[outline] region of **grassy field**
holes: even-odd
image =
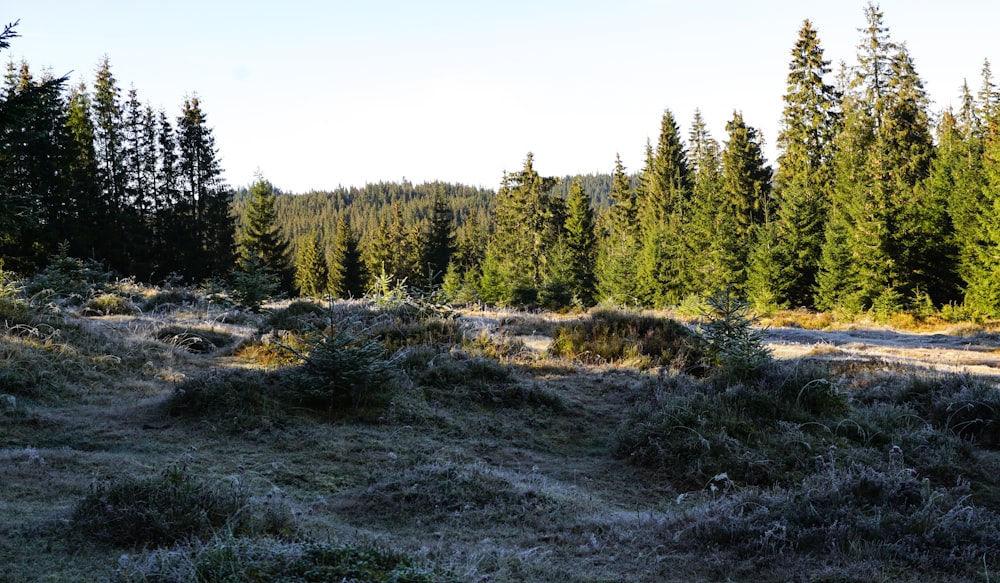
[[[987,378],[929,373],[878,360],[768,359],[764,353],[739,352],[754,340],[724,345],[736,333],[700,334],[661,315],[604,310],[578,314],[456,312],[419,302],[294,302],[250,315],[186,289],[157,290],[125,285],[76,301],[5,293],[0,310],[0,581],[991,581],[1000,569],[1000,396]]]

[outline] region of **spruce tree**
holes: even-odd
[[[643,191],[639,201],[638,215],[640,243],[639,257],[637,262],[638,296],[643,304],[660,307],[678,303],[689,287],[689,282],[685,281],[684,229],[691,195],[692,181],[687,162],[687,155],[676,123],[670,110],[665,110],[661,122],[660,133],[655,152],[647,145],[647,162],[642,174]]]
[[[584,307],[593,305],[596,288],[596,282],[594,270],[597,253],[594,213],[590,202],[590,198],[584,190],[581,178],[576,178],[571,182],[567,202],[567,214],[564,226],[564,237],[567,253],[566,263],[569,273],[568,282],[570,291]]]
[[[258,173],[249,191],[249,204],[239,240],[239,252],[240,262],[244,263],[251,259],[259,261],[268,279],[283,291],[290,291],[291,277],[288,254],[288,243],[282,234],[277,223],[276,196],[274,186]]]
[[[776,207],[774,225],[762,234],[754,251],[750,269],[754,284],[751,299],[759,308],[766,304],[779,307],[812,306],[833,182],[832,156],[834,139],[839,123],[839,96],[833,86],[826,83],[826,77],[831,71],[811,22],[805,20],[793,49],[788,74],[784,108],[777,140],[778,168],[774,176]]]
[[[634,305],[639,303],[637,273],[637,255],[636,251],[639,247],[640,237],[636,194],[619,155],[616,155],[615,168],[612,176],[611,207],[603,214],[599,230],[601,234],[599,241],[597,267],[596,272],[598,293],[601,298],[619,305]]]
[[[178,202],[174,207],[177,231],[171,233],[175,251],[181,256],[184,273],[196,281],[227,272],[233,264],[235,227],[230,211],[232,193],[221,180],[221,172],[213,135],[197,96],[185,100],[181,115],[177,121],[178,161]]]
[[[543,284],[547,255],[556,242],[565,217],[565,205],[562,199],[552,196],[549,192],[556,183],[556,179],[541,177],[533,166],[533,154],[529,153],[520,172],[504,176],[494,212],[494,228],[485,253],[481,283],[481,294],[484,300],[503,305],[521,305],[535,302],[539,291]]]
[[[333,243],[332,258],[329,268],[329,277],[328,288],[333,297],[346,298],[359,298],[364,296],[367,284],[367,272],[361,258],[359,247],[359,240],[346,217],[342,216],[337,220],[337,228]]]
[[[762,141],[757,130],[745,124],[742,114],[736,111],[733,118],[727,125],[728,140],[721,156],[722,163],[720,188],[721,204],[717,210],[715,231],[711,245],[716,247],[716,264],[709,291],[732,285],[741,290],[747,278],[746,268],[749,258],[749,252],[757,236],[755,228],[770,221],[773,213],[773,202],[770,196],[771,168],[767,165],[762,152]]]
[[[891,42],[880,11],[870,3],[866,10],[867,23],[859,49],[858,64],[850,80],[850,88],[843,101],[844,125],[838,136],[834,161],[836,174],[834,195],[820,270],[817,302],[821,308],[838,308],[850,311],[869,310],[882,314],[898,310],[924,292],[939,302],[950,295],[948,274],[942,275],[942,262],[949,252],[942,244],[950,239],[941,197],[933,198],[921,183],[928,177],[933,153],[927,99],[906,48]]]
[[[720,281],[725,282],[725,277],[717,274],[721,260],[720,247],[715,245],[719,210],[722,205],[722,191],[721,158],[719,144],[711,135],[699,110],[695,110],[688,142],[688,166],[693,175],[693,184],[689,215],[682,237],[684,248],[685,263],[684,280],[691,282],[687,295],[709,293],[718,288]]]
[[[322,245],[319,235],[314,231],[305,236],[299,243],[297,257],[295,265],[295,286],[300,296],[321,297],[327,293],[329,281],[329,270],[327,264],[325,250]]]
[[[423,258],[421,262],[427,271],[428,284],[432,286],[440,284],[456,249],[456,238],[454,228],[454,214],[448,203],[447,199],[441,191],[436,191],[434,198],[429,230],[426,236],[426,244],[423,250]]]

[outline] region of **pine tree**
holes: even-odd
[[[329,271],[326,260],[326,255],[319,236],[316,232],[312,232],[300,240],[295,267],[295,286],[301,296],[320,297],[326,294],[329,282]]]
[[[867,24],[849,91],[843,100],[844,126],[837,139],[835,191],[821,262],[817,301],[819,307],[856,311],[870,309],[881,314],[898,310],[922,293],[929,293],[937,302],[949,295],[949,277],[941,274],[941,259],[949,253],[940,244],[950,239],[941,199],[932,198],[921,183],[928,177],[933,153],[927,99],[906,48],[890,41],[879,10],[870,3],[866,10]]]
[[[601,234],[599,241],[596,275],[599,297],[620,305],[633,305],[639,302],[637,279],[637,262],[636,251],[639,247],[640,237],[636,194],[619,155],[616,155],[615,167],[612,177],[611,206],[602,216],[598,230]]]
[[[567,251],[566,263],[569,272],[568,283],[570,291],[584,307],[593,304],[596,291],[596,283],[594,268],[597,255],[597,245],[595,229],[594,214],[589,197],[584,190],[582,180],[576,178],[571,182],[567,204],[567,214],[564,226],[564,238]]]
[[[777,142],[779,152],[775,183],[776,212],[774,226],[761,236],[751,264],[751,274],[754,281],[751,299],[758,308],[766,304],[779,307],[812,305],[833,181],[832,159],[834,138],[839,124],[839,96],[833,86],[826,83],[825,78],[831,71],[811,22],[806,20],[800,30],[798,39],[793,49],[784,99],[785,104]]]
[[[695,110],[688,142],[688,166],[693,176],[693,187],[689,214],[690,218],[684,229],[682,241],[684,246],[685,265],[684,280],[691,282],[687,294],[708,293],[719,288],[719,282],[725,282],[726,277],[718,274],[718,266],[721,262],[721,247],[715,244],[719,218],[718,214],[722,203],[721,194],[722,190],[721,159],[719,144],[710,134],[699,110]]]
[[[543,284],[547,255],[556,242],[565,217],[564,201],[549,194],[557,180],[541,177],[533,167],[533,154],[529,153],[520,172],[505,176],[498,194],[494,218],[494,228],[485,254],[481,284],[481,294],[484,300],[503,305],[516,305],[534,303]]]
[[[226,273],[233,264],[235,227],[230,211],[232,192],[221,182],[221,172],[213,135],[197,96],[185,100],[181,115],[177,121],[178,161],[178,202],[174,206],[176,232],[171,237],[176,243],[173,247],[179,255],[186,275],[197,281],[209,277]]]
[[[290,291],[291,277],[288,255],[288,243],[283,236],[277,223],[275,190],[272,184],[258,173],[255,178],[255,182],[251,185],[249,204],[239,243],[240,262],[244,263],[251,258],[259,261],[268,279],[274,283],[281,290]]]
[[[429,230],[425,238],[426,242],[421,263],[426,268],[428,284],[432,286],[439,285],[456,250],[456,238],[454,228],[454,214],[441,190],[435,193]]]
[[[677,125],[669,109],[662,116],[660,134],[655,152],[647,145],[647,162],[642,174],[643,193],[639,200],[638,217],[641,248],[637,266],[638,296],[643,304],[661,307],[679,302],[688,287],[685,280],[683,232],[691,196],[692,182],[687,163],[687,157]]]
[[[359,298],[364,296],[367,284],[367,272],[362,261],[359,246],[359,240],[347,219],[342,216],[338,219],[336,234],[333,242],[332,259],[329,268],[329,277],[328,288],[333,297],[346,298]]]

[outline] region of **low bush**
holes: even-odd
[[[333,325],[322,335],[308,339],[305,350],[291,349],[301,361],[299,365],[288,371],[284,378],[281,398],[298,405],[331,413],[352,409],[357,410],[378,408],[387,404],[396,387],[398,371],[397,363],[389,357],[384,346],[367,331],[350,320],[343,320]]]
[[[612,309],[597,309],[584,316],[578,323],[557,326],[553,333],[552,355],[589,362],[615,362],[644,358],[647,366],[669,366],[675,369],[690,372],[698,372],[702,366],[706,347],[696,334],[681,324],[671,319]]]
[[[71,516],[73,530],[86,538],[118,547],[136,548],[169,544],[191,539],[208,539],[218,532],[226,532],[238,535],[288,534],[292,523],[290,509],[264,509],[261,502],[253,499],[247,487],[237,479],[214,481],[198,479],[183,465],[171,465],[156,476],[143,478],[131,476],[113,478],[96,482],[88,494],[76,503]]]

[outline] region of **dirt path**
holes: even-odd
[[[904,333],[887,330],[860,330],[838,331],[810,330],[791,328],[769,328],[766,333],[767,343],[771,348],[775,357],[783,359],[805,357],[834,360],[845,359],[874,359],[914,368],[950,372],[966,373],[1000,378],[1000,339],[987,336],[966,337],[943,334],[926,334]]]

